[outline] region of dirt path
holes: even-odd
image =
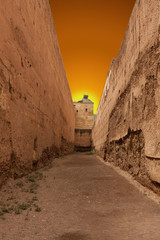
[[[126,180],[110,167],[105,165],[93,155],[89,155],[76,153],[57,159],[48,167],[15,181],[11,181],[0,190],[0,240],[81,240],[152,240],[160,240],[160,205],[149,199]]]

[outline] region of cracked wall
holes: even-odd
[[[53,21],[48,0],[40,0],[34,1],[28,0],[24,2],[20,0],[11,1],[7,0],[0,5],[0,30],[1,34],[0,41],[0,138],[0,184],[10,176],[15,177],[21,176],[31,170],[46,164],[54,157],[64,154],[72,152],[74,148],[74,135],[75,121],[73,105],[69,88],[59,48]]]
[[[160,16],[160,6],[158,0],[149,1],[141,0],[137,0],[135,5],[117,58],[112,61],[108,74],[103,92],[98,109],[96,121],[93,128],[92,135],[93,145],[97,153],[107,161],[111,161],[115,164],[128,171],[142,181],[149,182],[160,181],[160,175],[158,171],[160,167],[160,107]],[[128,150],[132,136],[136,136],[137,141],[129,151]],[[138,156],[137,153],[141,140],[143,147]],[[139,159],[140,163],[134,164],[135,159]]]

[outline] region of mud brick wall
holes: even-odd
[[[88,103],[74,102],[75,119],[75,128],[78,129],[92,129],[94,122],[93,107],[93,103]]]
[[[91,129],[75,129],[75,150],[78,151],[90,151],[91,149]]]
[[[107,77],[105,85],[98,109],[96,121],[93,128],[92,135],[93,145],[97,153],[107,161],[113,162],[117,165],[126,170],[144,182],[160,182],[160,7],[159,0],[137,0],[136,2],[117,58],[112,61]]]
[[[75,150],[78,151],[90,151],[91,149],[91,130],[93,126],[94,122],[93,107],[93,103],[86,103],[78,102],[74,102],[75,120]]]
[[[12,1],[6,0],[0,6],[0,184],[7,178],[11,176],[14,177],[20,176],[33,169],[49,162],[52,157],[72,152],[74,148],[74,137],[75,119],[73,105],[69,88],[59,48],[56,34],[48,0],[38,0],[34,1],[30,0],[25,1],[17,0]]]

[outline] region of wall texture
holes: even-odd
[[[91,137],[91,129],[75,129],[75,150],[78,151],[90,151],[92,146]]]
[[[137,0],[135,5],[117,58],[112,61],[108,74],[103,92],[98,109],[97,117],[92,132],[92,138],[94,147],[97,153],[107,161],[113,162],[117,165],[133,174],[139,180],[148,184],[158,182],[160,183],[160,5],[159,0]]]
[[[93,103],[88,103],[74,102],[75,118],[75,128],[78,129],[92,129],[94,122],[93,107]]]
[[[91,149],[92,144],[91,141],[91,133],[94,122],[93,107],[93,102],[92,102],[88,99],[88,95],[87,97],[87,101],[90,101],[89,103],[85,102],[81,102],[86,100],[83,97],[83,100],[79,102],[74,102],[75,120],[75,150],[78,151],[90,151]]]
[[[73,151],[74,141],[75,115],[69,87],[67,81],[61,56],[48,0],[38,0],[34,1],[30,0],[25,1],[17,0],[12,1],[6,0],[0,6],[0,30],[1,34],[0,41],[0,133],[0,183],[10,176],[15,177],[20,176],[32,169],[49,162],[51,157],[71,152]]]

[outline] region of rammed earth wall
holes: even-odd
[[[72,152],[74,148],[74,134],[75,122],[73,105],[69,88],[59,48],[49,4],[48,0],[38,0],[34,1],[30,0],[25,1],[17,0],[12,1],[6,0],[0,6],[0,30],[1,34],[0,41],[0,184],[10,176],[15,177],[20,176],[35,168],[48,163],[52,157]]]
[[[156,182],[160,183],[160,7],[159,0],[152,0],[148,1],[142,0],[137,0],[132,13],[123,42],[117,58],[113,60],[109,70],[105,85],[98,109],[97,118],[93,128],[92,135],[93,145],[97,153],[107,161],[113,162],[116,165],[129,172],[145,184],[153,186]]]

